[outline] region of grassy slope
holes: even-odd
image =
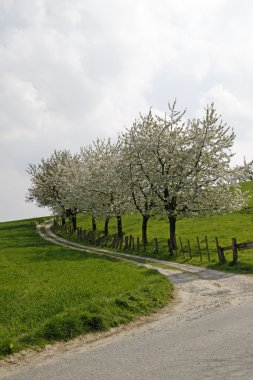
[[[215,242],[215,237],[219,237],[219,245],[224,246],[231,245],[231,238],[236,237],[238,242],[253,241],[253,196],[249,201],[247,208],[235,213],[224,215],[204,217],[197,219],[183,219],[177,221],[177,236],[182,238],[184,249],[186,254],[184,258],[179,248],[178,256],[173,258],[169,257],[168,252],[167,242],[169,231],[169,226],[165,217],[150,219],[148,229],[149,246],[146,254],[149,256],[154,256],[154,244],[153,239],[157,236],[159,243],[159,252],[158,257],[165,259],[174,260],[180,262],[187,262],[200,265],[237,272],[248,273],[253,273],[253,250],[243,251],[239,252],[239,260],[236,267],[232,267],[228,264],[232,259],[232,252],[226,250],[226,255],[228,263],[222,266],[218,265],[218,260]],[[139,215],[125,215],[123,218],[123,228],[125,235],[141,236],[141,219]],[[91,228],[91,218],[87,216],[79,216],[78,225],[90,230]],[[197,235],[199,237],[203,254],[203,262],[200,264],[196,239]],[[244,191],[248,191],[253,195],[253,182],[248,182],[241,185]],[[211,258],[210,264],[208,261],[205,246],[205,236],[208,236]],[[116,221],[114,217],[110,222],[109,229],[110,234],[116,233]],[[190,261],[187,244],[187,239],[190,240],[193,253],[193,257]],[[103,231],[103,223],[100,219],[98,222],[98,230]]]
[[[0,223],[0,356],[5,355],[32,345],[40,346],[55,340],[68,339],[82,333],[98,330],[103,330],[131,320],[138,315],[147,314],[166,303],[171,296],[172,287],[169,281],[157,272],[118,261],[98,257],[94,255],[82,253],[54,245],[44,240],[35,232],[35,220],[24,220],[16,222]]]

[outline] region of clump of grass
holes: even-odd
[[[106,330],[110,328],[132,320],[138,316],[149,314],[167,303],[172,295],[172,285],[166,278],[155,271],[151,273],[145,268],[113,259],[104,258],[91,254],[76,251],[54,245],[40,237],[35,230],[34,220],[16,222],[0,223],[0,356],[4,356],[28,347],[40,347],[50,342],[61,340],[67,340],[84,333]]]

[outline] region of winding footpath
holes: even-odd
[[[253,380],[253,276],[234,275],[193,266],[146,258],[147,263],[135,263],[136,257],[125,253],[114,253],[103,249],[88,247],[67,241],[55,235],[50,229],[51,222],[37,226],[37,231],[46,239],[52,242],[72,249],[110,256],[156,269],[170,279],[175,284],[175,301],[161,312],[149,318],[109,332],[79,338],[70,343],[58,344],[48,347],[41,353],[19,356],[6,360],[0,368],[0,378],[11,380],[67,379],[76,380],[130,380],[169,379],[173,380],[238,379]],[[156,267],[161,263],[164,267]],[[165,269],[164,264],[169,266]]]

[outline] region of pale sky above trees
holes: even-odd
[[[37,162],[43,157],[48,157],[56,149],[69,149],[73,152],[78,151],[80,146],[86,146],[97,138],[114,138],[126,126],[130,127],[140,111],[146,113],[151,105],[156,110],[167,111],[167,103],[176,99],[180,109],[187,107],[187,117],[200,116],[205,105],[214,102],[216,108],[226,122],[233,127],[237,137],[234,149],[236,156],[233,162],[241,164],[245,155],[248,161],[253,159],[252,145],[253,131],[252,95],[253,81],[253,26],[252,22],[253,4],[250,0],[211,0],[207,2],[197,0],[176,2],[171,0],[139,0],[109,1],[95,0],[0,0],[0,173],[1,177],[0,196],[0,221],[44,215],[47,211],[25,203],[25,194],[29,185],[29,177],[25,171],[29,162]]]

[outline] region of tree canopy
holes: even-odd
[[[123,132],[115,144],[109,140],[98,140],[91,146],[80,148],[79,154],[72,155],[69,151],[55,151],[52,156],[36,165],[30,163],[28,170],[32,184],[28,191],[27,201],[36,201],[39,206],[49,206],[53,212],[63,216],[72,216],[79,212],[90,212],[93,217],[98,215],[103,217],[107,225],[111,216],[116,216],[118,221],[118,235],[122,235],[121,215],[126,212],[139,212],[142,216],[142,238],[145,245],[147,241],[147,225],[150,217],[163,213],[167,216],[170,227],[170,248],[172,253],[176,246],[176,220],[183,217],[196,217],[201,215],[231,212],[242,208],[246,201],[238,182],[249,177],[253,163],[245,164],[240,167],[231,167],[232,149],[235,139],[235,135],[232,129],[224,123],[212,104],[206,107],[202,118],[185,119],[185,110],[178,112],[175,101],[169,108],[168,114],[161,116],[153,113],[151,109],[144,115],[140,114],[131,127]]]

